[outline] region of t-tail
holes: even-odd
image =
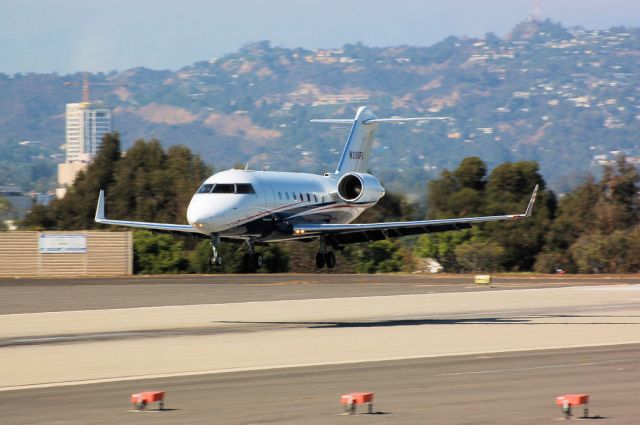
[[[337,167],[335,171],[335,175],[341,175],[352,172],[366,172],[376,129],[378,124],[387,123],[399,123],[411,121],[444,120],[450,117],[425,117],[403,118],[377,118],[369,108],[363,106],[357,109],[355,118],[351,119],[314,119],[310,122],[315,122],[335,124],[351,124],[352,126]]]

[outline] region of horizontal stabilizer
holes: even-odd
[[[396,118],[375,118],[363,120],[362,123],[366,125],[371,124],[395,123],[399,123],[415,121],[442,120],[446,120],[453,119],[450,117],[418,117],[404,118],[398,117]],[[313,119],[309,122],[317,123],[340,124],[352,124],[357,121],[354,119],[327,119]]]
[[[451,119],[450,117],[413,117],[409,118],[379,118],[364,120],[362,124],[372,124],[393,123],[399,123],[415,121],[439,120],[444,120]]]
[[[355,119],[311,119],[310,122],[315,123],[319,123],[338,124],[353,124],[355,121]]]

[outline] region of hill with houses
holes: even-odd
[[[553,189],[563,192],[623,153],[631,163],[640,164],[640,29],[623,27],[598,30],[564,27],[548,20],[522,22],[503,38],[490,33],[481,38],[449,37],[431,46],[369,47],[358,43],[331,49],[290,49],[272,46],[268,41],[249,44],[234,53],[190,65],[176,71],[139,68],[90,75],[92,99],[102,100],[115,110],[114,128],[121,133],[125,148],[139,138],[158,138],[164,145],[185,144],[217,169],[249,162],[249,168],[317,172],[333,170],[349,129],[310,123],[309,119],[323,117],[352,117],[358,105],[371,105],[379,116],[449,116],[451,120],[379,128],[370,167],[390,189],[423,198],[427,181],[471,154],[479,156],[492,166],[506,161],[539,160],[542,173]],[[72,85],[82,81],[82,73],[68,75],[46,74],[0,75],[0,184],[20,183],[25,189],[53,187],[56,162],[64,160],[64,104],[80,100],[80,88]]]

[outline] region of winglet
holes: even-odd
[[[101,220],[105,219],[104,206],[105,201],[104,198],[104,190],[100,190],[99,195],[97,206],[96,210],[95,219],[96,222],[100,222]]]
[[[532,214],[534,204],[536,200],[539,185],[536,185],[533,192],[528,205],[524,214],[524,217],[530,217]]]

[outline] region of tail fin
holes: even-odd
[[[437,120],[448,119],[448,117],[429,117],[407,118],[390,118],[380,119],[375,116],[371,110],[363,106],[358,109],[354,119],[315,119],[310,121],[315,122],[337,124],[353,124],[341,156],[340,160],[336,169],[335,174],[340,175],[351,172],[366,172],[376,129],[378,124],[385,123],[394,123],[410,121]]]

